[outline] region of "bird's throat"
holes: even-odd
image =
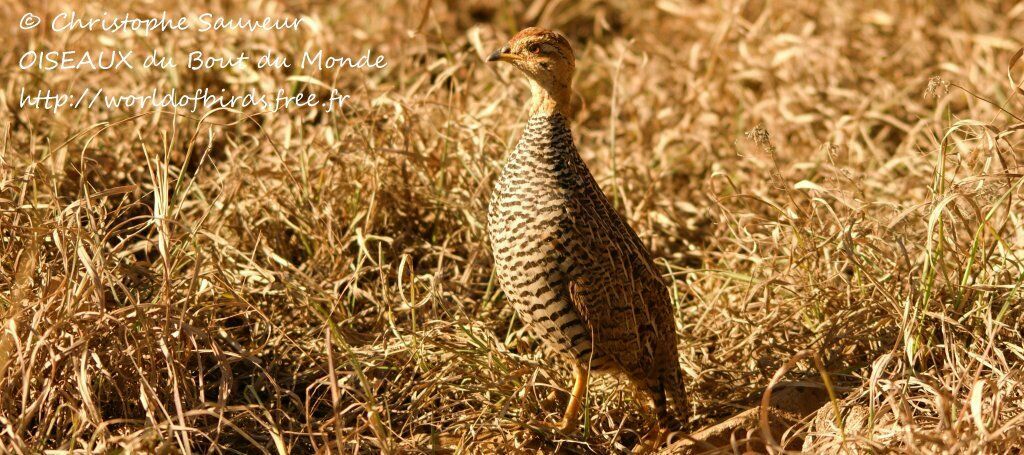
[[[531,117],[537,115],[552,115],[556,113],[560,113],[567,119],[571,119],[571,109],[570,104],[571,94],[571,90],[568,85],[560,86],[547,87],[531,79],[530,82],[531,93],[530,112]]]

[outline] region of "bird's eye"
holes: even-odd
[[[537,44],[532,44],[534,45],[530,45],[527,49],[530,53],[537,55],[541,53],[541,46]]]

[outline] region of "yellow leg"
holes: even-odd
[[[571,432],[577,429],[579,421],[578,417],[583,401],[586,397],[589,375],[589,371],[585,366],[579,365],[574,365],[574,381],[569,402],[564,413],[563,418],[559,423],[537,422],[534,424],[544,427],[553,428],[563,432]],[[553,401],[553,397],[549,396],[545,401]]]
[[[641,441],[641,443],[634,447],[633,453],[655,453],[661,446],[665,440],[666,433],[657,421],[649,432],[645,435]]]
[[[578,417],[581,406],[586,396],[589,376],[589,370],[583,365],[576,364],[574,367],[574,377],[575,381],[572,390],[570,399],[561,422],[558,426],[558,430],[570,432],[577,428],[579,421]]]

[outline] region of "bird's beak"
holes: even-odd
[[[488,62],[504,61],[508,62],[513,60],[514,55],[510,53],[510,50],[508,46],[505,46],[495,51],[488,56],[486,60]]]

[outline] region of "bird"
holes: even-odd
[[[530,87],[529,117],[517,145],[509,152],[488,202],[487,229],[500,288],[528,330],[548,349],[572,365],[574,383],[570,390],[570,399],[559,424],[545,424],[563,432],[576,431],[591,372],[623,375],[650,397],[657,418],[648,436],[661,435],[664,429],[677,428],[688,419],[689,407],[678,354],[675,318],[670,294],[646,246],[606,196],[576,149],[570,125],[575,54],[568,39],[559,32],[532,26],[515,34],[506,44],[488,56],[486,62],[506,62],[525,75]]]

